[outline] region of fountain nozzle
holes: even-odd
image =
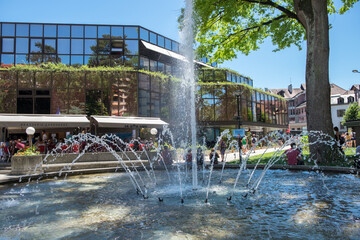
[[[181,199],[181,203],[183,204],[184,203],[184,199]]]
[[[143,195],[144,200],[145,199],[148,199],[150,197]]]
[[[229,201],[231,201],[232,197],[233,196],[231,196],[226,199]]]
[[[163,198],[159,197],[158,198],[159,202],[163,202]]]
[[[208,203],[208,199],[205,199],[205,203]]]

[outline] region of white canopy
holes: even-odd
[[[0,127],[4,127],[12,129],[25,129],[30,126],[36,129],[45,129],[62,128],[60,129],[69,128],[74,128],[81,127],[85,128],[89,127],[89,121],[86,116],[82,115],[64,115],[52,114],[46,115],[26,114],[22,115],[14,114],[0,114]]]
[[[92,120],[96,122],[97,126],[101,128],[159,128],[164,126],[162,125],[167,125],[169,124],[163,121],[159,118],[143,117],[129,117],[107,116],[91,116]]]
[[[182,61],[187,61],[185,57],[182,55],[166,49],[160,47],[142,40],[141,39],[141,43],[145,46],[145,48],[162,54],[179,60]],[[204,67],[213,68],[213,67],[204,63],[194,60],[194,63],[204,66]]]

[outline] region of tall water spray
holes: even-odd
[[[186,93],[188,92],[190,99],[189,106],[185,106],[186,108],[190,108],[189,114],[190,126],[191,139],[192,153],[192,180],[193,188],[197,188],[198,182],[197,173],[196,150],[196,128],[195,105],[195,88],[194,65],[194,56],[193,51],[194,35],[193,26],[194,26],[192,14],[193,14],[193,4],[192,0],[186,0],[185,5],[184,19],[182,31],[180,33],[180,37],[182,45],[182,53],[186,59],[183,64],[182,71],[183,79]]]

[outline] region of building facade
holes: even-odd
[[[181,54],[179,43],[140,26],[24,23],[0,23],[0,59],[2,70],[0,74],[0,113],[33,114],[74,114],[122,116],[158,117],[171,123],[175,105],[173,98],[177,83],[173,80],[173,76],[181,78],[180,65],[185,59]],[[198,61],[194,61],[198,82],[197,103],[197,119],[200,127],[202,127],[215,138],[223,128],[237,128],[238,121],[237,114],[239,107],[243,128],[248,127],[255,131],[268,131],[287,128],[287,104],[284,99],[252,88],[254,80],[229,70],[219,69]],[[44,68],[32,69],[8,69],[12,66],[37,65],[41,63],[61,63],[71,67],[58,70]],[[238,106],[235,92],[240,92],[240,103]],[[96,66],[107,66],[107,69],[97,69]],[[86,69],[76,68],[85,65],[91,67]],[[151,72],[161,72],[161,76]]]

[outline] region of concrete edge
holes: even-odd
[[[74,170],[70,170],[59,172],[49,172],[40,174],[24,175],[7,175],[8,178],[0,179],[0,185],[3,185],[11,183],[23,183],[27,181],[47,179],[57,177],[71,176],[80,175],[95,174],[100,173],[105,173],[126,172],[121,166],[117,167],[84,169]],[[283,170],[309,171],[317,171],[333,173],[350,174],[360,174],[360,169],[351,168],[345,167],[321,166],[299,165],[281,165],[277,164],[270,167],[269,169],[276,170],[276,169]],[[235,164],[225,164],[225,169],[239,169],[239,165]],[[247,169],[255,169],[255,164],[246,164]],[[266,165],[264,164],[257,165],[257,169],[264,169]],[[223,164],[214,165],[214,169],[221,169]],[[164,170],[165,168],[161,166],[156,166],[155,170]],[[142,166],[138,166],[137,169],[139,172],[144,170]],[[207,165],[206,168],[210,168],[210,165]]]

